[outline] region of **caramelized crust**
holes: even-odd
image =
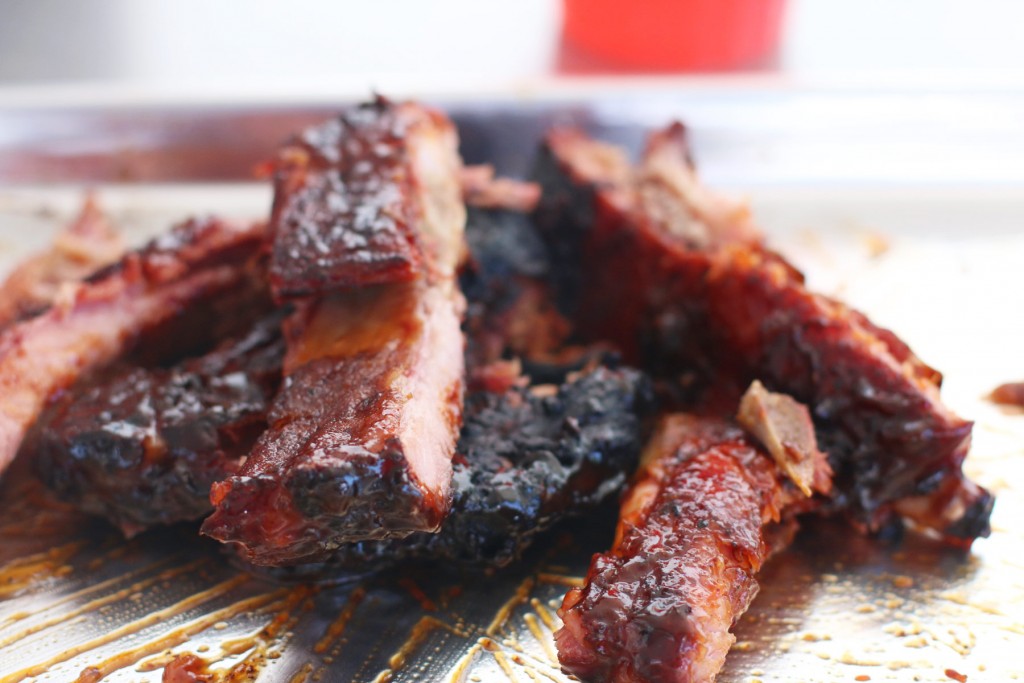
[[[645,450],[640,471],[623,500],[615,544],[610,552],[594,556],[584,587],[569,591],[560,610],[564,626],[555,636],[562,668],[586,681],[704,683],[715,679],[735,638],[729,630],[748,607],[758,591],[755,576],[773,548],[766,540],[766,527],[773,527],[793,512],[792,504],[806,499],[786,481],[771,459],[735,426],[716,420],[675,413],[665,418]],[[784,538],[771,532],[771,539]]]
[[[871,324],[863,315],[807,289],[800,273],[778,255],[763,248],[747,228],[731,228],[728,220],[704,218],[698,239],[689,225],[674,229],[683,214],[693,218],[730,213],[706,208],[716,202],[690,200],[686,191],[664,191],[674,177],[691,173],[678,128],[653,136],[644,162],[635,175],[622,155],[576,132],[563,130],[549,135],[536,171],[545,189],[536,216],[552,252],[556,272],[572,274],[559,282],[560,306],[571,315],[582,338],[612,340],[632,363],[641,361],[656,374],[692,371],[738,395],[756,378],[770,390],[783,392],[808,405],[816,425],[819,444],[828,454],[835,473],[835,505],[848,510],[868,528],[880,528],[891,517],[896,501],[934,494],[961,505],[936,505],[945,513],[918,522],[954,543],[969,545],[976,536],[987,534],[992,497],[973,485],[950,493],[942,483],[962,481],[961,464],[969,448],[971,424],[952,413],[939,399],[939,374],[920,361],[894,334]]]
[[[267,429],[239,474],[213,486],[212,498],[217,509],[203,526],[203,532],[220,540],[244,544],[247,559],[257,564],[281,564],[322,559],[341,543],[404,536],[412,532],[437,529],[450,505],[451,462],[461,420],[464,363],[459,318],[461,297],[449,279],[446,285],[420,282],[375,287],[337,294],[302,306],[288,321],[289,350],[286,359],[286,382],[273,404]]]
[[[469,258],[460,271],[459,282],[468,302],[466,318],[464,322],[468,348],[467,358],[471,383],[476,381],[476,373],[488,371],[496,361],[507,358],[537,359],[547,357],[562,346],[569,333],[569,323],[555,308],[547,280],[550,268],[545,246],[528,216],[518,210],[470,208],[468,212],[466,236]]]
[[[260,320],[246,336],[226,341],[206,355],[186,360],[170,368],[129,367],[101,377],[96,383],[60,400],[51,412],[38,440],[35,463],[39,476],[66,501],[118,524],[128,536],[151,525],[198,519],[210,510],[209,493],[212,483],[237,472],[259,434],[266,428],[266,412],[280,381],[284,344],[280,331],[280,314]]]
[[[372,102],[349,109],[338,118],[304,132],[282,149],[278,157],[272,218],[273,238],[270,279],[277,295],[284,297],[307,296],[341,288],[413,280],[435,261],[442,268],[453,268],[461,252],[460,235],[453,235],[448,226],[465,221],[463,204],[448,199],[461,193],[456,129],[444,115],[413,103],[395,104],[379,97]]]
[[[363,542],[341,546],[325,565],[303,568],[306,574],[327,574],[341,570],[364,570],[413,558],[447,560],[475,566],[505,566],[520,556],[539,534],[564,518],[585,514],[618,491],[637,462],[641,447],[645,419],[653,407],[648,379],[634,369],[598,367],[583,373],[576,373],[559,386],[515,386],[497,391],[477,391],[467,394],[465,418],[453,466],[453,498],[451,511],[437,534],[418,532],[400,540]]]
[[[403,537],[415,531],[435,531],[449,510],[453,453],[461,424],[464,383],[464,342],[460,325],[466,304],[456,284],[456,269],[464,251],[465,208],[461,194],[461,167],[454,126],[441,114],[411,103],[395,105],[381,98],[348,111],[340,119],[310,131],[282,152],[272,220],[271,286],[279,297],[302,297],[286,326],[285,382],[271,409],[268,431],[260,438],[240,474],[215,485],[210,494],[216,510],[203,526],[204,534],[239,545],[252,563],[273,565],[321,560],[344,542]]]
[[[102,368],[140,346],[153,342],[156,348],[168,345],[158,339],[169,331],[175,345],[188,348],[207,341],[216,326],[205,325],[223,301],[246,299],[252,285],[252,273],[247,264],[259,252],[265,232],[262,227],[241,229],[213,220],[186,223],[77,285],[68,288],[46,313],[9,327],[0,334],[0,471],[13,459],[29,427],[34,423],[47,401],[85,375]]]

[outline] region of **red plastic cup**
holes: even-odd
[[[768,65],[772,61],[778,47],[785,0],[564,0],[563,41],[578,54],[604,62],[605,66],[644,71],[715,71],[745,69]]]

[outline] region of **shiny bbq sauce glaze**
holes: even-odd
[[[42,479],[65,500],[89,512],[107,517],[129,536],[151,525],[198,519],[210,510],[209,493],[211,485],[237,471],[259,434],[266,428],[266,412],[280,382],[284,343],[280,330],[281,314],[260,319],[243,337],[226,340],[204,356],[187,359],[169,368],[129,366],[103,375],[94,383],[62,398],[49,412],[36,444],[36,469]],[[257,319],[262,311],[254,306],[249,315]]]
[[[208,346],[239,321],[232,311],[259,299],[261,289],[254,285],[254,264],[264,243],[265,231],[262,226],[238,227],[213,219],[188,221],[66,290],[46,312],[0,331],[0,471],[13,459],[29,427],[34,423],[47,402],[79,380],[130,354],[158,362],[180,357]]]
[[[822,449],[828,452],[835,475],[834,504],[869,529],[879,529],[898,514],[958,545],[968,546],[975,537],[987,534],[992,495],[964,479],[960,468],[969,448],[971,425],[944,406],[939,395],[940,374],[916,358],[903,341],[842,304],[807,290],[801,274],[780,256],[764,248],[750,229],[724,229],[735,209],[708,209],[719,204],[682,186],[676,178],[690,165],[680,127],[653,135],[642,163],[633,169],[620,151],[589,139],[578,131],[559,130],[549,134],[534,173],[544,188],[536,218],[550,249],[555,272],[571,274],[558,284],[559,301],[583,337],[613,340],[629,362],[641,362],[654,374],[692,372],[738,396],[752,380],[760,380],[769,390],[787,393],[810,408]]]
[[[380,99],[348,111],[340,120],[306,134],[306,143],[283,151],[272,218],[271,287],[278,298],[295,300],[297,310],[286,323],[285,380],[269,414],[269,426],[239,474],[215,485],[210,493],[216,509],[202,529],[219,540],[241,544],[249,561],[275,565],[323,559],[342,543],[400,537],[416,531],[436,531],[449,508],[453,456],[461,420],[464,379],[464,340],[460,326],[466,303],[456,282],[456,269],[464,254],[465,206],[462,199],[461,164],[455,127],[441,114],[412,103],[396,104]],[[328,190],[308,192],[310,179],[334,183]],[[295,153],[302,157],[297,167],[288,166]]]
[[[415,530],[436,530],[450,503],[451,458],[461,422],[463,346],[457,313],[451,302],[458,292],[414,282],[397,286],[381,286],[341,293],[302,306],[289,320],[286,334],[292,341],[285,363],[286,380],[269,413],[269,429],[261,436],[239,474],[215,485],[211,495],[217,511],[204,523],[203,532],[221,540],[242,543],[247,559],[258,564],[277,564],[322,559],[341,543],[408,535]]]
[[[766,527],[776,527],[797,508],[813,504],[783,478],[774,462],[739,429],[725,421],[675,413],[664,418],[645,451],[640,471],[624,498],[614,549],[594,556],[584,587],[569,591],[560,612],[564,625],[555,637],[562,668],[586,681],[703,683],[715,679],[735,638],[729,630],[758,592],[755,576],[770,552],[780,549],[766,542]],[[782,534],[770,534],[775,543],[787,537]]]
[[[303,296],[341,288],[411,280],[419,277],[426,260],[438,257],[428,253],[436,235],[423,234],[423,222],[445,221],[445,217],[429,214],[451,210],[434,204],[430,198],[440,184],[457,183],[458,163],[454,153],[457,142],[454,127],[442,114],[413,103],[396,104],[379,97],[372,102],[350,108],[339,117],[301,133],[281,150],[277,161],[272,226],[271,282],[277,294],[287,297]]]
[[[413,558],[453,561],[470,566],[504,566],[517,559],[539,534],[564,518],[585,514],[619,491],[638,460],[647,418],[653,407],[649,380],[634,369],[600,366],[568,377],[561,385],[514,386],[500,391],[478,390],[467,393],[465,418],[453,466],[453,497],[451,511],[437,533],[418,532],[397,540],[343,544],[324,565],[304,568],[305,575],[327,574],[348,570],[365,570]]]

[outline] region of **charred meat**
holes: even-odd
[[[594,557],[583,587],[569,591],[560,610],[564,626],[555,636],[562,668],[585,681],[634,682],[658,681],[682,683],[712,681],[720,669],[735,638],[729,631],[757,594],[756,574],[771,552],[792,535],[778,534],[771,529],[787,522],[796,510],[807,504],[804,495],[783,476],[774,462],[742,431],[728,422],[682,414],[666,416],[645,450],[641,468],[624,499],[613,550]]]
[[[569,323],[553,306],[548,282],[549,266],[546,249],[529,217],[519,210],[468,208],[466,238],[470,257],[460,271],[460,285],[468,303],[464,326],[468,347],[467,358],[472,382],[477,370],[484,370],[496,361],[506,358],[544,358],[563,345],[569,331]]]
[[[223,343],[206,355],[184,361],[170,368],[129,367],[101,378],[99,382],[58,402],[42,430],[37,444],[36,469],[44,481],[64,499],[93,514],[104,516],[129,535],[151,525],[198,519],[210,511],[209,492],[213,483],[236,473],[253,444],[266,427],[266,412],[280,382],[284,344],[280,329],[281,316],[276,314],[259,321],[247,335]]]
[[[271,261],[271,279],[275,292],[284,297],[308,296],[342,288],[414,280],[433,262],[448,264],[457,261],[461,243],[451,226],[464,222],[460,178],[461,163],[457,155],[457,135],[453,125],[442,113],[411,103],[395,104],[379,97],[373,102],[352,108],[333,120],[304,132],[284,147],[278,157],[272,218],[273,242]]]
[[[254,284],[252,263],[263,244],[263,228],[239,228],[214,220],[188,222],[80,283],[68,288],[43,315],[9,326],[0,335],[0,470],[14,458],[25,436],[49,400],[81,378],[103,368],[133,351],[144,355],[185,350],[206,344],[222,325],[210,323],[225,318],[224,312],[259,297],[260,287]]]
[[[456,269],[464,251],[465,208],[461,199],[460,167],[454,128],[441,114],[411,104],[397,105],[381,100],[350,111],[339,121],[306,134],[302,165],[294,166],[294,145],[283,152],[275,197],[271,283],[279,297],[304,296],[286,324],[285,382],[271,409],[268,427],[239,474],[213,486],[212,499],[217,508],[202,530],[217,539],[241,544],[250,562],[272,565],[323,559],[342,543],[405,536],[415,531],[436,531],[450,507],[453,456],[461,422],[464,379],[464,342],[460,325],[466,302],[457,287]],[[337,175],[344,181],[336,188],[321,185]]]
[[[969,545],[975,537],[987,534],[992,497],[964,479],[960,469],[969,447],[971,424],[952,413],[939,399],[940,375],[916,358],[903,341],[842,304],[807,290],[801,274],[778,255],[765,249],[740,212],[721,208],[679,179],[693,177],[680,127],[654,135],[639,170],[632,170],[621,153],[573,131],[561,130],[549,135],[536,171],[545,188],[536,217],[553,255],[556,272],[573,274],[560,283],[560,304],[572,317],[580,336],[614,341],[630,361],[644,360],[657,373],[694,371],[719,386],[732,386],[736,396],[755,379],[810,406],[819,442],[835,472],[835,505],[850,511],[857,521],[874,530],[912,506],[916,522],[955,544]]]
[[[537,535],[562,519],[582,514],[617,492],[635,467],[642,446],[644,419],[653,408],[649,382],[640,372],[625,368],[599,367],[573,376],[560,386],[514,387],[500,393],[481,391],[467,394],[465,419],[454,463],[452,510],[437,534],[417,533],[399,541],[359,543],[340,547],[327,568],[363,569],[410,558],[451,560],[477,566],[504,566],[516,559]]]
[[[217,509],[204,525],[203,532],[220,540],[241,543],[249,560],[257,564],[281,564],[322,559],[341,543],[406,535],[417,530],[437,530],[450,504],[451,461],[462,417],[463,344],[455,302],[461,298],[448,280],[448,288],[415,282],[396,286],[381,286],[333,295],[303,307],[286,322],[291,345],[286,358],[286,380],[271,409],[268,427],[239,474],[213,486],[212,499]]]

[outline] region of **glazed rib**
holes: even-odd
[[[211,510],[209,495],[211,484],[237,472],[256,439],[266,427],[266,412],[280,382],[284,343],[280,332],[281,314],[260,319],[244,337],[228,340],[203,356],[183,361],[170,368],[129,366],[58,402],[50,414],[36,444],[35,466],[39,475],[61,498],[90,513],[104,516],[130,536],[149,526],[197,519]],[[256,307],[249,314],[255,318],[261,313]]]
[[[766,558],[792,535],[771,533],[806,500],[800,491],[785,481],[775,463],[738,428],[726,422],[683,414],[666,416],[645,450],[639,473],[624,498],[614,548],[593,558],[584,587],[572,589],[565,597],[560,613],[564,626],[554,637],[563,669],[585,681],[706,683],[714,680],[735,638],[729,631],[757,594],[756,575]]]
[[[272,283],[279,298],[305,295],[286,324],[285,383],[270,412],[269,425],[239,474],[214,486],[211,496],[216,508],[202,530],[216,539],[242,544],[249,560],[260,565],[320,560],[342,543],[395,537],[437,529],[450,506],[451,461],[461,423],[464,367],[464,342],[460,326],[465,304],[456,282],[456,269],[464,249],[465,208],[462,202],[456,139],[452,125],[441,115],[411,104],[395,105],[379,100],[349,112],[336,124],[306,132],[305,141],[315,140],[319,156],[297,172],[286,150],[274,201]],[[308,178],[330,178],[333,174],[345,179],[343,196],[306,192]],[[313,233],[324,250],[324,259],[302,260],[305,237]],[[303,211],[317,220],[297,223],[294,214]],[[329,172],[317,175],[328,161]]]
[[[206,342],[218,326],[209,323],[224,316],[218,305],[251,298],[252,272],[246,263],[257,255],[264,236],[263,228],[240,228],[212,220],[188,222],[64,292],[45,314],[11,326],[0,334],[0,470],[7,466],[17,452],[26,433],[48,400],[86,374],[102,368],[134,350],[148,356],[171,345],[184,351]]]
[[[272,405],[268,430],[262,435],[239,474],[213,486],[211,498],[217,509],[203,525],[203,532],[218,539],[243,544],[247,558],[258,565],[320,560],[343,542],[403,536],[418,530],[436,530],[450,505],[451,459],[461,422],[463,347],[457,304],[461,298],[450,279],[446,287],[418,282],[339,293],[301,307],[288,321],[289,352],[286,361],[286,383]]]
[[[437,534],[416,533],[399,540],[342,545],[325,566],[309,568],[316,573],[373,568],[411,558],[448,560],[475,566],[505,566],[520,556],[538,534],[565,518],[585,514],[619,490],[636,465],[642,444],[645,418],[653,408],[649,382],[643,374],[633,369],[600,366],[572,376],[560,385],[515,386],[499,392],[478,391],[467,394],[465,418],[454,462],[452,509]]]
[[[120,258],[124,250],[123,242],[93,198],[87,197],[78,217],[56,236],[50,248],[25,260],[10,273],[0,286],[0,327],[41,313],[56,299],[62,285],[80,281],[90,274]]]
[[[968,545],[975,537],[987,534],[992,497],[977,486],[962,484],[961,466],[969,448],[971,424],[952,413],[939,399],[940,375],[916,358],[902,341],[842,304],[807,290],[801,274],[781,257],[763,248],[752,230],[731,226],[729,211],[707,209],[716,202],[692,200],[685,190],[665,188],[679,185],[678,177],[691,174],[681,128],[674,127],[652,137],[643,165],[634,173],[621,153],[573,131],[559,130],[548,137],[536,172],[544,187],[537,219],[560,273],[572,273],[560,283],[559,300],[584,338],[613,340],[631,362],[642,359],[656,372],[695,371],[719,384],[731,384],[737,396],[754,378],[810,406],[819,440],[835,471],[835,502],[869,528],[881,528],[893,515],[899,501],[924,497],[931,501],[916,520],[953,543]]]
[[[272,219],[273,243],[270,272],[274,291],[283,298],[316,295],[335,289],[415,280],[433,263],[451,264],[458,260],[461,243],[451,226],[464,222],[464,207],[456,198],[461,191],[457,133],[445,115],[414,103],[395,104],[379,97],[372,102],[351,108],[334,120],[305,131],[282,149],[278,158]]]

